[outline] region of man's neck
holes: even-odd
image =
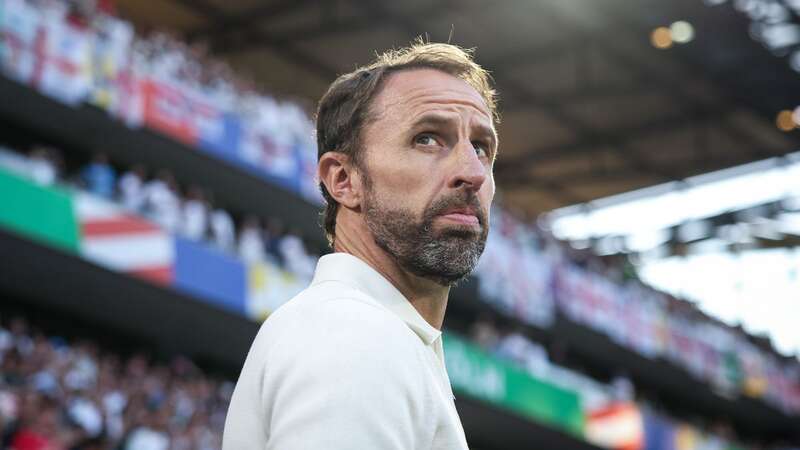
[[[449,287],[443,286],[428,279],[417,276],[402,268],[393,257],[375,243],[370,232],[366,229],[355,232],[344,227],[337,227],[337,233],[334,245],[334,252],[347,253],[357,257],[369,265],[387,279],[414,307],[423,318],[431,325],[437,329],[441,330],[447,304],[449,292]]]

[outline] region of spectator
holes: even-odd
[[[518,326],[511,329],[500,341],[497,347],[497,355],[515,362],[519,365],[525,368],[532,374],[539,374],[548,364],[547,350],[530,340],[524,333],[524,329]]]
[[[124,174],[119,181],[119,187],[120,201],[125,208],[133,212],[139,213],[144,211],[145,201],[146,201],[144,185],[147,174],[145,167],[141,164],[137,164],[129,171]]]
[[[56,150],[49,147],[41,146],[37,146],[32,149],[29,158],[29,176],[37,183],[44,186],[48,186],[54,184],[58,178],[58,164],[55,158],[56,154]]]
[[[276,261],[279,266],[283,267],[286,264],[279,249],[281,240],[284,236],[284,228],[282,222],[275,218],[270,218],[267,222],[265,233],[265,238],[266,252]]]
[[[273,252],[270,247],[274,240],[271,231],[271,223],[275,220],[270,218],[265,220],[261,221],[260,234],[264,255],[264,259],[268,262],[276,266],[281,267],[282,265],[277,256]]]
[[[208,205],[202,190],[198,186],[193,186],[189,191],[187,198],[183,203],[182,212],[181,228],[182,234],[190,239],[199,241],[206,237],[208,227],[209,217]]]
[[[37,397],[33,402],[24,412],[18,429],[11,440],[10,450],[61,450],[66,448],[68,443],[64,432],[60,429],[58,404],[54,400],[44,397]]]
[[[254,216],[248,216],[244,221],[239,234],[238,254],[243,261],[247,263],[262,262],[266,259],[264,241],[263,242],[262,232],[258,218]]]
[[[473,341],[475,342],[485,350],[491,352],[495,350],[500,338],[495,325],[491,317],[483,313],[474,323],[471,328],[470,333]]]
[[[611,385],[612,394],[616,400],[631,401],[635,399],[635,391],[634,386],[629,377],[623,373],[618,373],[612,378]]]
[[[180,208],[180,203],[177,186],[173,176],[168,170],[161,170],[156,179],[152,180],[145,184],[144,188],[145,200],[145,214],[165,229],[172,232],[177,231],[180,224],[181,215]]]
[[[225,252],[234,253],[235,237],[235,230],[233,220],[228,212],[220,207],[212,210],[210,221],[211,237],[213,242],[216,247]]]
[[[82,181],[87,188],[92,194],[100,196],[107,199],[113,198],[115,183],[116,185],[116,172],[109,163],[107,155],[103,153],[96,153],[89,165],[84,168],[81,174]]]
[[[315,260],[306,252],[305,245],[298,231],[294,230],[282,238],[279,244],[279,251],[285,264],[285,268],[303,280],[310,280],[313,276],[315,268]]]
[[[150,410],[143,414],[143,424],[134,429],[130,435],[124,447],[125,450],[169,450],[170,446],[170,441],[169,436],[166,432],[166,424],[164,418],[164,410],[158,411]]]

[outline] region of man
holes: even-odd
[[[497,148],[494,95],[485,72],[463,50],[448,44],[419,44],[379,56],[375,63],[337,78],[320,102],[317,119],[320,186],[327,203],[323,224],[335,253],[320,258],[311,286],[273,313],[260,329],[248,356],[232,398],[224,434],[223,450],[362,449],[366,450],[463,449],[468,448],[455,406],[443,359],[441,329],[450,287],[470,273],[483,249],[488,231],[489,208],[495,191],[492,168]]]

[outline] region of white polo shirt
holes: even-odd
[[[227,415],[223,439],[223,450],[298,450],[303,449],[358,450],[466,449],[467,445],[462,426],[453,402],[453,396],[444,364],[441,333],[425,321],[403,295],[385,278],[359,258],[345,253],[336,253],[321,257],[310,286],[276,311],[264,322],[250,350],[235,389]]]

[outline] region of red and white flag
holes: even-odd
[[[105,267],[140,277],[159,284],[169,285],[173,278],[173,267],[175,259],[175,248],[173,236],[153,223],[129,212],[118,206],[99,198],[86,194],[78,194],[75,203],[81,228],[81,253],[83,257]]]
[[[41,46],[37,46],[37,57],[39,61],[33,80],[33,85],[43,93],[67,104],[75,105],[88,98],[92,86],[91,65],[91,59],[92,39],[90,31],[63,20],[50,20],[42,30],[44,34]]]
[[[33,79],[36,68],[37,56],[36,49],[40,39],[40,27],[42,20],[41,13],[27,2],[23,0],[5,0],[0,15],[0,34],[2,54],[2,68],[4,73],[11,78],[23,83],[30,84]]]
[[[588,412],[586,419],[585,437],[588,441],[601,447],[617,450],[640,450],[644,448],[644,423],[641,413],[636,405],[629,403],[621,402],[611,404]]]

